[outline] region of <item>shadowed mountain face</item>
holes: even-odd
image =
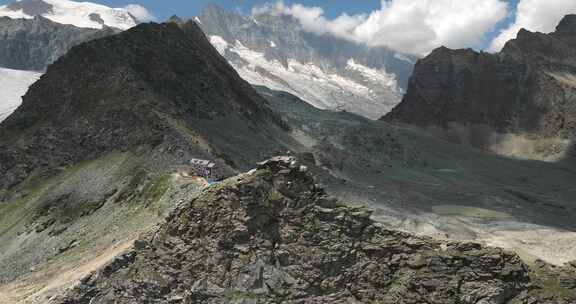
[[[195,23],[191,22],[180,26],[173,24],[145,24],[121,34],[90,42],[74,48],[66,55],[48,68],[47,72],[28,92],[21,107],[0,126],[0,174],[5,177],[0,182],[0,188],[9,187],[23,180],[30,172],[39,167],[54,167],[89,159],[114,150],[128,150],[138,146],[179,150],[187,155],[194,146],[184,140],[192,128],[215,146],[208,153],[232,154],[227,157],[230,164],[241,166],[257,159],[258,155],[251,148],[263,153],[279,148],[266,132],[272,128],[280,130],[281,120],[267,108],[266,102],[218,55]],[[232,151],[239,148],[229,135],[235,133],[237,137],[244,132],[249,137],[241,151]]]
[[[531,151],[518,151],[517,155],[523,152],[529,157],[539,153],[540,159],[563,157],[576,128],[576,14],[565,17],[552,34],[533,33],[521,29],[517,38],[507,43],[499,54],[478,53],[472,50],[454,50],[439,48],[417,63],[406,94],[402,102],[392,111],[383,117],[384,120],[412,124],[433,129],[441,129],[443,134],[461,141],[466,141],[480,147],[511,152],[527,148]]]
[[[411,72],[415,58],[398,53],[383,47],[372,48],[328,35],[318,35],[306,32],[297,20],[289,16],[266,13],[259,14],[247,17],[228,12],[218,6],[210,5],[196,19],[217,49],[236,69],[242,77],[251,83],[289,92],[322,109],[344,110],[375,119],[386,113],[401,100],[401,95],[405,90],[408,77]]]
[[[0,66],[10,69],[44,71],[46,67],[68,51],[72,47],[86,41],[111,35],[119,31],[109,28],[105,28],[101,30],[81,28],[70,25],[59,24],[41,16],[37,16],[32,19],[13,19],[6,17],[0,17]]]

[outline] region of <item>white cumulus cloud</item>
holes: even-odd
[[[535,31],[547,33],[552,32],[563,17],[567,14],[576,13],[576,0],[521,0],[518,4],[516,12],[515,21],[508,27],[501,32],[492,42],[490,48],[491,51],[500,51],[507,41],[514,39],[521,28],[524,28],[531,31]]]
[[[309,7],[299,4],[295,4],[291,6],[286,6],[283,1],[279,1],[274,4],[269,3],[262,6],[258,6],[252,9],[252,14],[255,15],[265,13],[291,15],[300,22],[304,30],[321,35],[326,34],[331,34],[341,38],[355,39],[353,32],[360,24],[366,20],[367,15],[359,15],[351,16],[347,14],[342,15],[333,20],[329,20],[324,17],[324,10],[319,7]]]
[[[126,6],[125,5],[125,9],[140,22],[145,22],[152,21],[156,19],[154,15],[144,7],[140,5],[136,4],[130,4]]]
[[[329,19],[325,17],[323,9],[318,7],[308,7],[300,4],[286,5],[282,1],[254,8],[252,14],[271,13],[290,15],[299,20],[304,30],[318,34],[328,34],[373,46],[386,46],[397,51],[421,56],[442,45],[453,48],[472,47],[480,47],[486,33],[493,29],[495,25],[507,16],[507,3],[503,0],[382,0],[380,9],[367,14],[351,15],[344,14],[334,19]]]

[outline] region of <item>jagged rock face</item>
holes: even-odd
[[[274,139],[282,135],[266,133],[281,129],[282,122],[266,105],[266,101],[255,92],[212,47],[199,28],[191,22],[180,26],[173,24],[144,24],[123,33],[79,45],[48,68],[47,73],[35,83],[24,97],[22,106],[0,125],[0,189],[14,185],[25,178],[33,170],[42,167],[51,167],[74,163],[116,150],[126,151],[138,147],[154,148],[179,154],[183,158],[193,152],[227,157],[229,164],[238,166],[255,161],[271,151],[281,149]],[[201,149],[198,136],[207,143]],[[234,138],[241,138],[244,146],[238,144]]]
[[[400,101],[401,95],[405,90],[408,77],[411,72],[415,58],[401,54],[385,48],[372,48],[327,35],[316,35],[304,31],[298,21],[291,17],[267,13],[246,17],[227,12],[221,8],[212,5],[205,8],[201,15],[197,17],[201,26],[221,54],[235,67],[242,77],[251,83],[289,92],[322,109],[344,110],[375,119],[386,113]]]
[[[121,256],[100,271],[84,279],[81,284],[57,302],[70,304],[95,303],[465,303],[512,303],[513,299],[528,299],[529,278],[526,267],[517,256],[500,250],[464,243],[443,243],[396,231],[387,230],[372,221],[368,210],[347,207],[326,196],[302,167],[291,158],[280,157],[260,164],[258,169],[230,179],[217,186],[206,189],[199,197],[180,206],[161,227],[135,242],[133,250]]]
[[[38,16],[33,19],[13,19],[6,17],[0,17],[0,66],[12,69],[42,71],[50,64],[67,52],[70,48],[83,42],[111,35],[118,32],[110,28],[106,28],[101,30],[80,28],[70,25],[65,25],[57,23],[43,17]]]
[[[393,111],[384,117],[387,120],[397,120],[424,126],[432,125],[447,126],[449,122],[476,123],[483,123],[502,128],[506,127],[511,114],[515,112],[510,104],[517,102],[519,98],[515,98],[521,87],[521,79],[518,75],[523,74],[526,68],[520,64],[515,65],[510,62],[500,60],[497,56],[485,53],[479,54],[470,49],[464,50],[450,50],[446,48],[439,48],[417,64],[407,93],[402,103],[396,107]]]
[[[402,102],[382,119],[389,121],[396,121],[426,127],[431,126],[449,128],[450,124],[471,125],[483,125],[494,131],[501,133],[526,133],[534,136],[547,138],[551,137],[572,138],[576,127],[576,29],[574,20],[576,16],[567,16],[559,25],[556,32],[550,34],[534,33],[523,30],[519,32],[517,39],[510,41],[499,54],[478,53],[472,50],[450,50],[446,48],[439,48],[417,63],[406,94]]]

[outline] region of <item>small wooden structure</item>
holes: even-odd
[[[195,175],[204,177],[206,179],[212,179],[216,178],[217,173],[216,171],[217,167],[215,163],[211,161],[207,160],[199,159],[191,159],[190,162],[191,168],[193,172],[191,172]]]

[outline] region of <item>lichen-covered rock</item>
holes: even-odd
[[[207,189],[198,197],[179,206],[161,227],[143,237],[132,251],[122,256],[107,267],[87,278],[57,302],[66,304],[99,303],[452,303],[480,304],[513,303],[531,303],[529,299],[538,299],[527,266],[514,254],[495,248],[488,248],[472,243],[446,243],[383,228],[371,220],[369,210],[348,207],[331,201],[308,173],[302,171],[293,158],[279,157],[260,164],[257,170],[232,178]]]

